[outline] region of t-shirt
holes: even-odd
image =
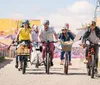
[[[38,42],[38,37],[39,33],[36,33],[33,29],[31,33],[32,40],[35,40],[33,41]]]
[[[41,41],[45,41],[45,42],[49,41],[50,42],[54,41],[54,39],[53,34],[56,33],[53,27],[48,27],[48,28],[47,32],[44,28],[45,27],[42,27],[39,34]]]
[[[28,28],[25,32],[25,29],[24,28],[20,28],[19,39],[19,41],[24,40],[30,40],[30,28]]]
[[[93,43],[95,44],[99,44],[97,43],[100,42],[98,37],[96,36],[95,31],[91,31],[91,33],[88,39]]]

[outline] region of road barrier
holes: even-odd
[[[0,57],[5,57],[14,58],[15,56],[15,49],[14,48],[16,47],[11,47],[8,51],[8,45],[5,44],[0,42]]]

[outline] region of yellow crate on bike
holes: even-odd
[[[23,45],[22,45],[16,49],[18,50],[16,51],[17,55],[29,55],[30,53],[30,49],[27,47]]]

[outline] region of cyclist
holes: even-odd
[[[39,31],[39,41],[48,42],[46,41],[52,42],[50,44],[50,49],[52,58],[51,61],[51,66],[53,66],[53,62],[54,50],[54,43],[53,45],[52,41],[54,41],[53,34],[56,40],[58,40],[57,34],[56,33],[54,29],[54,28],[49,26],[50,22],[49,24],[49,20],[45,20],[43,24],[43,28],[42,26],[40,33]],[[44,62],[44,60],[46,49],[46,43],[42,43],[42,49],[43,47],[42,52],[42,58]]]
[[[23,27],[19,29],[18,33],[16,37],[16,40],[14,40],[18,42],[18,44],[19,44],[23,42],[23,40],[28,47],[29,49],[30,47],[30,42],[31,38],[30,33],[31,33],[30,24],[28,20],[25,20],[23,23]],[[16,58],[16,64],[15,66],[17,69],[18,65],[18,55]],[[17,39],[18,39],[18,40],[17,41]],[[21,60],[21,59],[20,58],[20,60]]]
[[[38,42],[39,29],[39,28],[36,24],[32,29],[31,35],[32,37],[32,42]]]
[[[88,28],[87,29],[83,36],[82,43],[83,43],[83,47],[85,47],[86,41],[87,40],[88,40],[92,43],[95,44],[95,52],[96,64],[97,68],[98,66],[98,55],[99,49],[98,42],[100,42],[100,28],[96,26],[96,22],[94,21],[92,21],[92,22]],[[87,46],[86,53],[86,58],[85,63],[87,63],[87,62],[88,48]],[[97,69],[96,68],[96,70],[97,70]]]
[[[65,25],[62,30],[62,32],[59,36],[59,39],[63,41],[64,42],[72,40],[70,39],[74,40],[74,38],[73,34],[69,31],[68,32],[69,27],[69,23],[68,25]],[[60,65],[63,65],[63,63],[65,51],[61,51],[61,55],[60,59],[61,59]],[[68,51],[69,61],[69,65],[72,65],[71,60],[71,51]]]

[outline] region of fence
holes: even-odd
[[[14,47],[10,47],[12,48],[8,50],[8,45],[5,44],[0,42],[0,55],[1,57],[5,57],[14,58],[15,56],[15,51]]]

